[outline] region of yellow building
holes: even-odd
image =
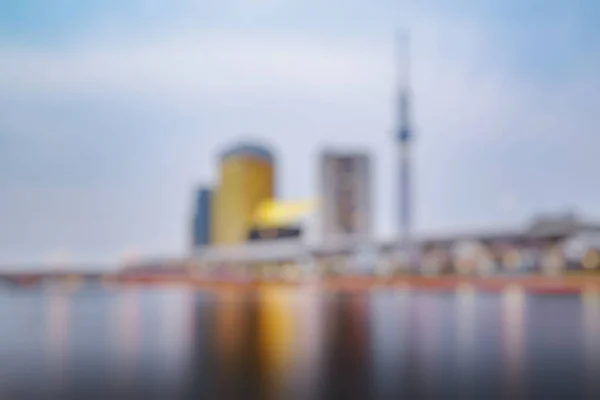
[[[258,146],[242,145],[225,152],[221,157],[220,174],[220,183],[215,192],[212,204],[212,217],[211,235],[213,244],[238,244],[247,240],[249,230],[252,226],[254,213],[259,204],[266,200],[274,198],[274,166],[272,154],[266,149]]]

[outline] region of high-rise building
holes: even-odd
[[[272,199],[274,195],[274,157],[269,150],[261,146],[244,144],[233,148],[223,153],[220,159],[220,186],[216,189],[213,201],[213,216],[211,228],[213,243],[218,244],[237,244],[247,241],[249,232],[252,228],[254,213],[261,202]]]
[[[195,211],[193,219],[192,236],[192,243],[194,247],[208,245],[211,243],[211,209],[212,191],[206,188],[202,188],[197,191],[195,206]]]
[[[330,240],[345,237],[366,238],[370,236],[372,223],[371,214],[370,162],[368,154],[344,154],[325,152],[321,158],[321,191],[322,197],[321,202],[322,240],[326,242]]]

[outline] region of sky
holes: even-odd
[[[28,265],[66,260],[81,264],[113,264],[132,254],[154,257],[186,255],[188,248],[194,189],[216,183],[218,152],[241,140],[256,140],[270,145],[276,152],[278,196],[289,199],[317,197],[318,152],[325,147],[368,150],[374,163],[374,216],[377,236],[388,237],[395,233],[396,186],[394,142],[397,70],[396,33],[401,26],[410,30],[414,108],[415,222],[417,232],[447,232],[522,226],[533,214],[576,210],[586,217],[600,220],[600,193],[597,175],[598,124],[600,105],[600,6],[593,0],[416,1],[292,0],[6,0],[0,3],[0,265]]]

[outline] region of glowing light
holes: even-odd
[[[504,254],[503,259],[503,263],[506,268],[511,269],[515,269],[519,268],[522,263],[522,257],[518,250],[511,250]]]
[[[582,264],[585,269],[595,269],[599,267],[600,265],[600,256],[597,251],[592,249],[587,252],[586,253],[581,261]]]

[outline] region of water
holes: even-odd
[[[594,293],[583,296],[551,296],[527,295],[515,287],[499,295],[478,293],[466,288],[450,293],[404,289],[384,289],[363,293],[338,293],[273,285],[252,291],[230,290],[207,292],[178,288],[127,288],[108,290],[85,288],[72,292],[58,292],[45,289],[3,289],[0,293],[0,399],[83,399],[96,398],[185,399],[210,399],[263,398],[267,399],[468,398],[600,398],[600,297]]]

